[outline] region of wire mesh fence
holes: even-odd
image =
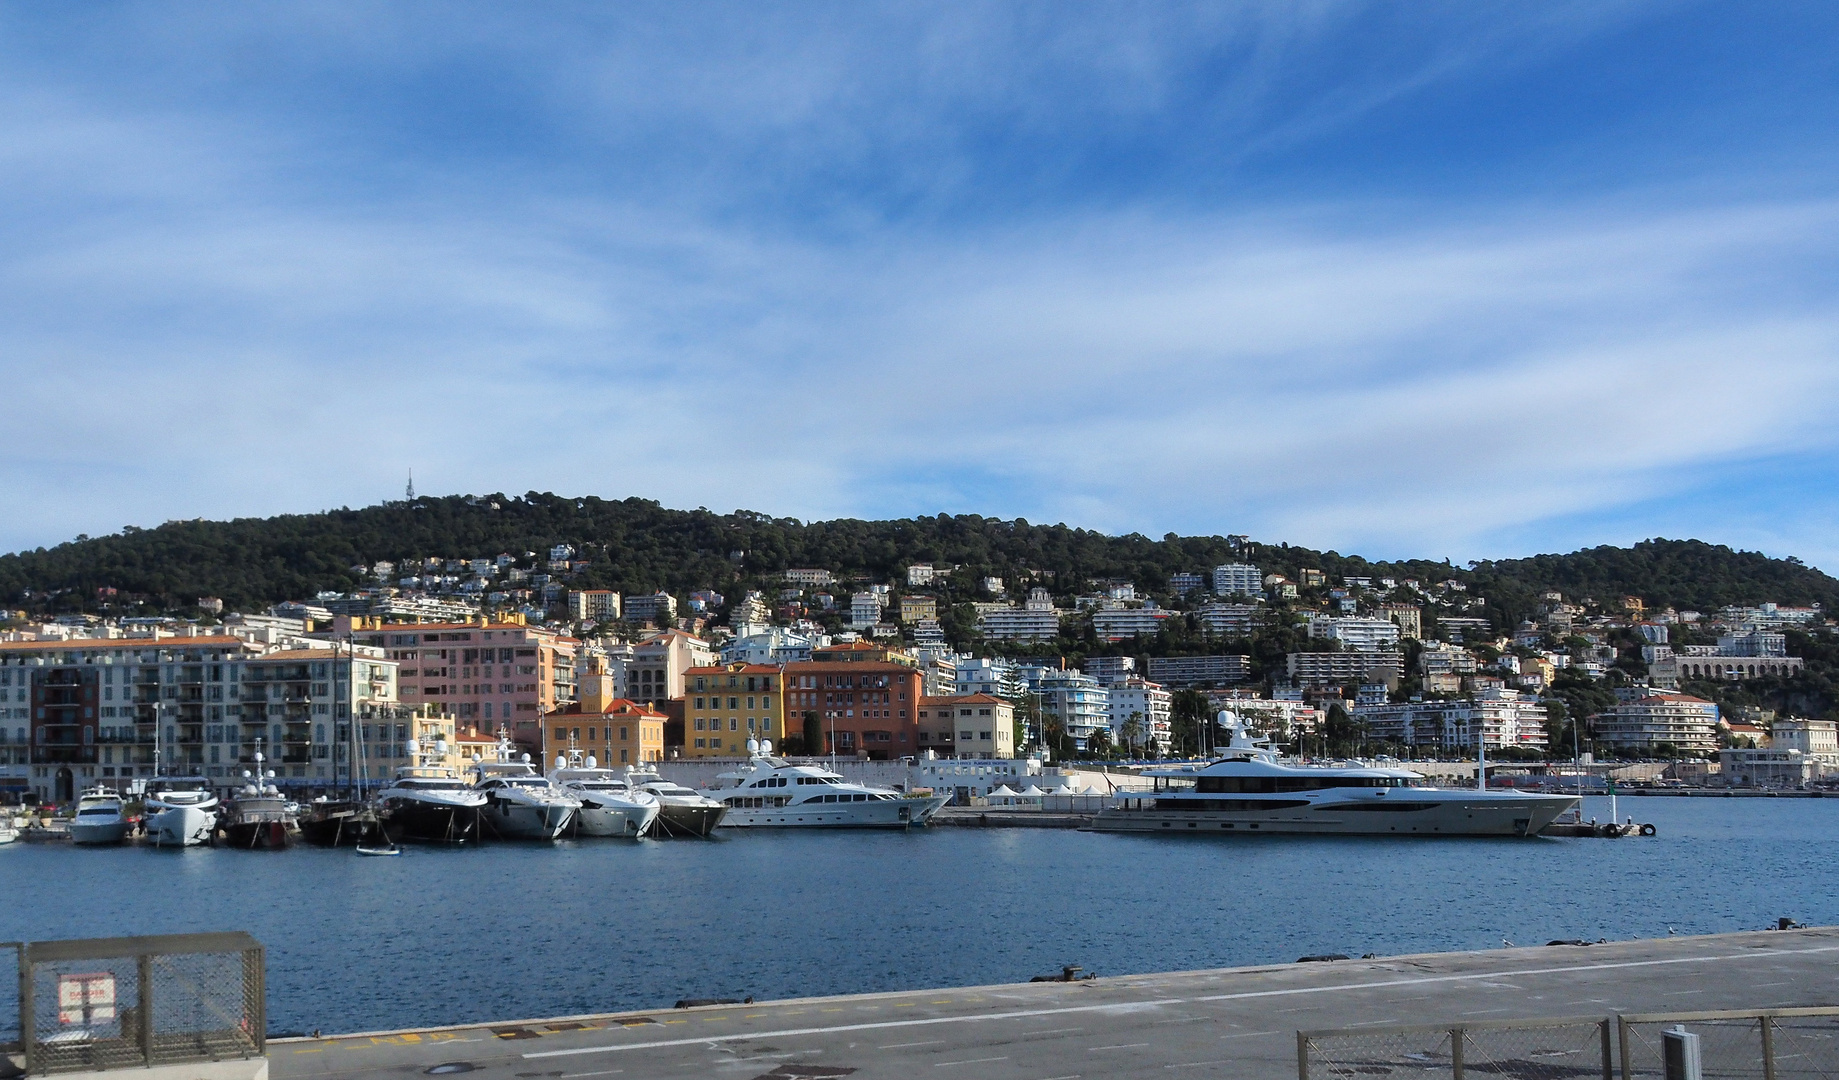
[[[20,969],[15,1015],[28,1071],[36,1073],[98,1070],[261,1056],[265,1051],[265,990],[262,946],[246,934],[232,933],[28,943],[17,949]]]
[[[1759,1078],[1763,1080],[1839,1080],[1839,1007],[1771,1010],[1633,1015],[1618,1018],[1622,1080],[1645,1078],[1667,1080],[1681,1069],[1677,1051],[1671,1074],[1668,1063],[1668,1032],[1686,1036],[1693,1041],[1699,1079],[1714,1080],[1729,1078]]]
[[[0,976],[0,1054],[11,1054],[20,1052],[22,1048],[19,1022],[21,1014],[19,1007],[18,991],[20,983],[17,977],[9,979]],[[24,943],[8,942],[0,944],[7,957],[15,962],[15,971],[21,970],[19,957]]]
[[[1517,1080],[1573,1080],[1578,1077],[1611,1080],[1613,1062],[1609,1020],[1584,1017],[1401,1028],[1374,1028],[1298,1033],[1299,1080],[1338,1080],[1379,1076],[1466,1077],[1511,1077]]]
[[[1839,1080],[1839,1006],[1795,1009],[1628,1015],[1605,1018],[1566,1018],[1407,1027],[1374,1027],[1298,1033],[1298,1080],[1350,1080],[1371,1077],[1511,1077],[1515,1080],[1570,1080],[1576,1078],[1635,1080]]]

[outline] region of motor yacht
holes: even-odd
[[[221,825],[228,846],[247,850],[283,850],[292,846],[299,832],[296,815],[278,789],[271,784],[264,786],[263,777],[258,774],[236,792],[222,814]]]
[[[202,777],[175,777],[161,776],[149,781],[143,800],[143,808],[148,836],[156,846],[194,846],[211,842],[215,832],[220,805],[210,781]]]
[[[377,813],[371,805],[357,799],[322,796],[310,802],[298,820],[301,838],[314,846],[333,847],[363,844],[378,838],[380,829]],[[470,786],[460,781],[461,787],[470,790]]]
[[[566,755],[558,755],[549,778],[552,783],[581,803],[575,822],[576,833],[583,836],[639,838],[648,834],[659,816],[661,807],[656,796],[633,788],[625,777],[610,769],[600,768],[596,759],[571,746]]]
[[[474,789],[485,798],[480,814],[485,832],[498,838],[552,840],[562,835],[581,805],[577,799],[557,788],[532,765],[528,754],[517,755],[507,733],[501,727],[494,761],[476,760],[474,767],[475,776]]]
[[[1121,793],[1117,801],[1099,812],[1091,827],[1096,831],[1177,833],[1197,832],[1357,834],[1399,836],[1533,836],[1581,801],[1577,796],[1430,787],[1421,775],[1405,769],[1285,765],[1267,741],[1254,739],[1231,712],[1221,712],[1218,722],[1233,732],[1230,744],[1210,763],[1146,770],[1154,789]]]
[[[117,792],[106,787],[98,786],[82,793],[70,825],[70,835],[73,843],[84,845],[109,845],[121,843],[130,831],[133,823],[125,811],[124,801]]]
[[[654,828],[654,835],[670,837],[707,837],[723,820],[728,810],[727,805],[684,786],[663,778],[653,770],[630,767],[627,772],[627,780],[633,789],[645,792],[656,798],[660,808]]]
[[[424,757],[417,742],[411,739],[406,748],[415,764],[398,768],[394,780],[377,794],[377,814],[386,835],[394,839],[430,842],[463,843],[477,839],[487,798],[486,792],[465,782],[456,772],[434,763],[445,758],[447,745],[437,741],[432,757]]]
[[[923,825],[950,800],[950,794],[912,793],[856,783],[818,765],[797,765],[771,755],[771,744],[749,745],[755,751],[747,767],[718,775],[718,783],[702,793],[727,805],[726,825],[737,827],[802,828],[904,828]]]

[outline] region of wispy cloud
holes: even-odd
[[[1832,460],[1839,298],[1825,281],[1839,216],[1831,191],[1776,192],[1739,169],[1657,165],[1637,181],[1546,191],[1451,179],[1482,156],[1524,157],[1530,147],[1463,151],[1429,179],[1403,180],[1399,157],[1373,187],[1322,180],[1315,165],[1425,111],[1440,117],[1410,139],[1471,139],[1463,98],[1493,93],[1641,29],[1640,9],[1594,5],[1498,14],[1457,6],[1419,16],[1365,4],[1144,8],[1074,19],[1061,7],[731,9],[726,24],[583,8],[541,25],[482,7],[436,25],[404,9],[324,8],[183,24],[158,8],[130,8],[103,31],[15,15],[12,75],[0,77],[0,186],[17,210],[0,227],[0,366],[12,452],[0,461],[0,548],[182,516],[269,513],[388,498],[412,466],[423,490],[589,492],[804,516],[979,511],[1129,531],[1238,531],[1383,554],[1486,555],[1642,534],[1645,519],[1712,538],[1777,543],[1829,561],[1839,548],[1808,523],[1839,517],[1839,500],[1810,489],[1800,510],[1734,529],[1710,472]]]

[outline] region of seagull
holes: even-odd
[[[1669,925],[1667,929],[1668,936],[1676,936],[1677,932],[1673,927]]]
[[[1503,947],[1507,947],[1509,948],[1516,947],[1512,941],[1504,937],[1502,939]]]

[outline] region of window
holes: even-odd
[[[619,730],[619,739],[625,742],[628,738],[628,728],[622,726]],[[624,752],[622,751],[622,761]]]
[[[704,698],[699,697],[695,699],[694,708],[698,710],[702,710],[706,707]],[[698,683],[702,682],[699,678]]]
[[[973,732],[969,730],[964,730],[959,733],[959,737],[961,740],[968,741],[973,738]]]
[[[621,763],[626,763],[628,760],[628,750],[624,749],[620,749],[620,759]]]
[[[720,749],[722,746],[722,740],[716,738],[710,740],[710,748],[715,749]]]
[[[991,731],[981,731],[979,734],[979,741],[991,741]]]
[[[696,748],[705,748],[706,739],[702,738],[696,738],[694,744]]]
[[[695,719],[695,730],[705,730],[705,720],[699,717]],[[697,745],[702,745],[702,741],[699,739]]]

